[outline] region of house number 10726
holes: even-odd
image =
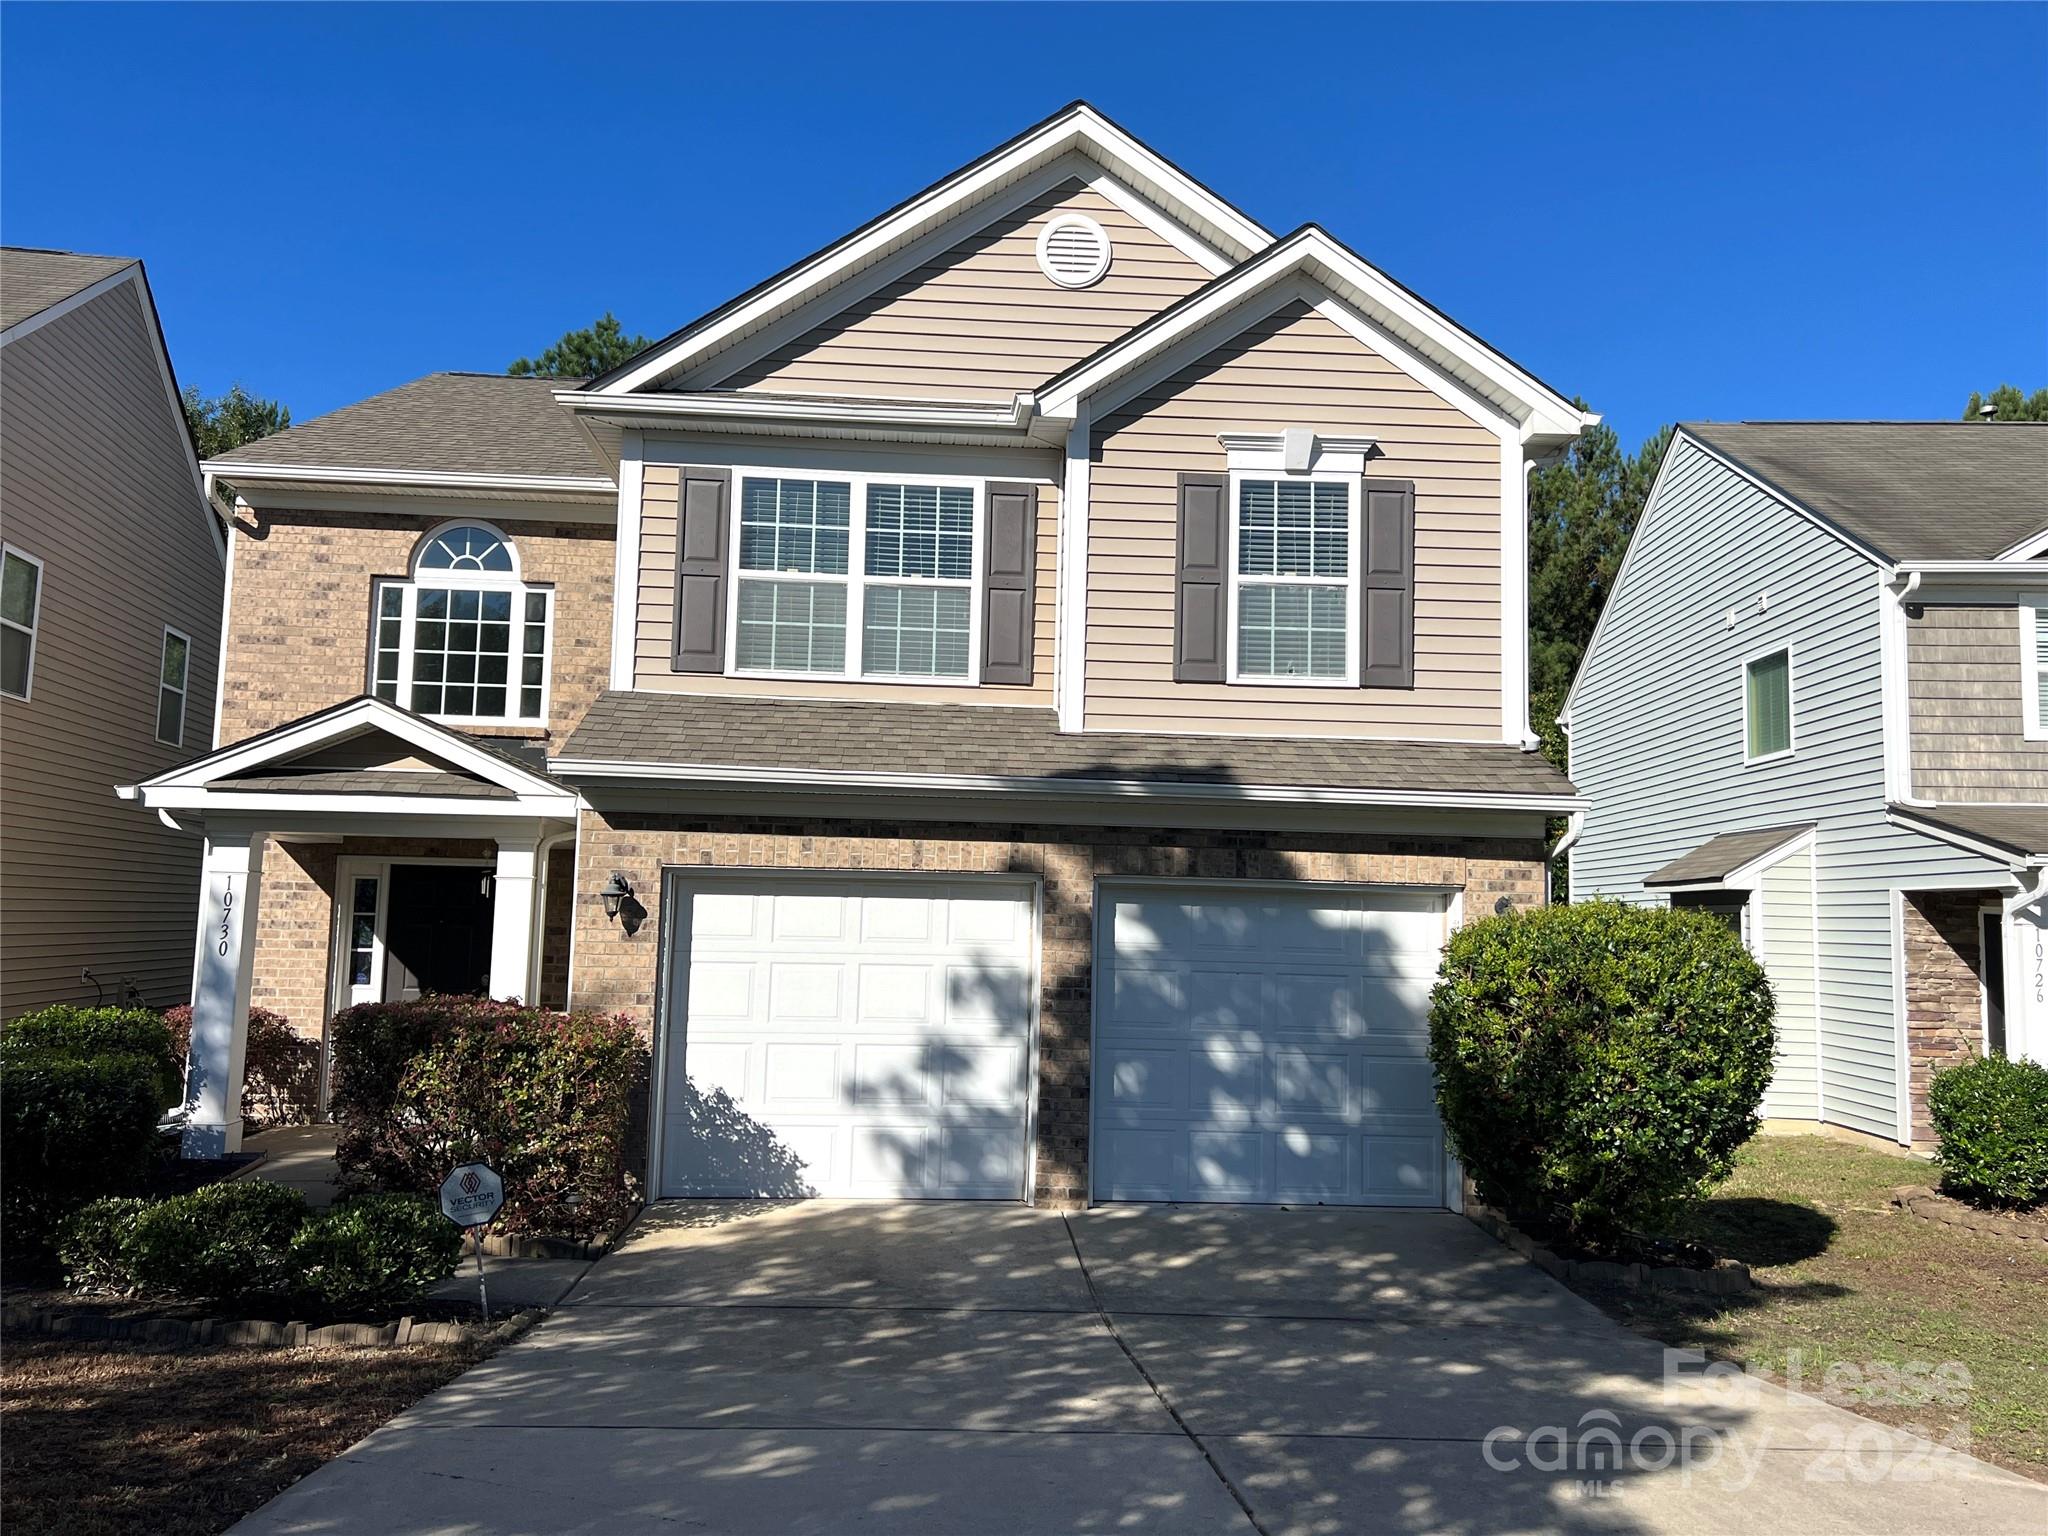
[[[221,903],[221,915],[217,953],[220,957],[225,957],[229,954],[232,910],[234,903],[234,897],[231,881],[224,885]]]

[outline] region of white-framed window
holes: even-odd
[[[25,700],[30,696],[44,573],[42,561],[11,545],[0,545],[0,694]]]
[[[1231,474],[1229,681],[1267,684],[1356,686],[1358,677],[1358,477],[1349,474],[1287,475],[1249,472]]]
[[[187,635],[167,625],[163,628],[156,730],[157,741],[169,745],[181,747],[185,722],[191,641]]]
[[[552,588],[522,582],[516,547],[498,530],[482,523],[466,521],[442,525],[425,535],[416,548],[409,578],[379,581],[373,591],[371,690],[377,696],[449,724],[545,724],[548,704]]]
[[[2048,600],[2022,601],[2018,606],[2020,624],[2022,708],[2025,740],[2048,741],[2048,612]]]
[[[1792,655],[1790,649],[1781,647],[1747,659],[1743,665],[1745,740],[1745,761],[1753,763],[1789,755],[1795,748],[1792,683]]]
[[[735,469],[734,599],[729,606],[728,674],[755,677],[827,677],[931,683],[974,683],[979,675],[980,552],[984,496],[981,482],[962,478]]]

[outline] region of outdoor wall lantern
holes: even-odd
[[[614,871],[608,882],[599,893],[607,919],[619,921],[624,932],[629,937],[636,933],[646,915],[646,910],[636,899],[632,885],[622,872]]]

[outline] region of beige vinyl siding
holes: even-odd
[[[1917,796],[1938,801],[2010,801],[2032,803],[2048,801],[2048,742],[2026,740],[2025,711],[2029,705],[2022,663],[2020,618],[2015,605],[1930,607],[1907,621],[1913,788]]]
[[[717,387],[789,393],[1005,400],[1033,388],[1208,281],[1211,273],[1112,201],[1074,179],[980,229],[914,271],[843,310],[819,326],[726,376]],[[1039,270],[1034,247],[1046,221],[1069,211],[1099,222],[1112,241],[1113,259],[1105,277],[1087,289],[1062,289]]]
[[[223,568],[193,477],[182,423],[167,396],[153,346],[154,323],[137,287],[129,282],[9,343],[0,355],[0,481],[4,481],[5,538],[45,563],[30,699],[0,699],[0,1009],[8,1018],[42,1004],[96,999],[79,970],[90,966],[113,1001],[127,980],[152,1004],[183,1002],[188,995],[196,931],[200,839],[168,830],[150,810],[116,799],[113,787],[158,774],[209,750],[213,727]],[[167,623],[191,638],[182,747],[155,740],[162,638]]]
[[[1814,923],[1814,866],[1810,847],[1779,861],[1764,873],[1756,899],[1762,928],[1759,958],[1766,969],[1776,1002],[1776,1067],[1760,1111],[1767,1118],[1818,1119],[1817,1077],[1816,938]]]
[[[1234,340],[1116,410],[1095,433],[1090,481],[1085,725],[1096,729],[1498,739],[1501,731],[1500,449],[1495,435],[1309,306],[1297,301],[1251,326]],[[1416,482],[1415,686],[1412,690],[1179,683],[1172,678],[1177,474],[1228,469],[1220,431],[1291,427],[1372,435],[1383,452],[1368,463],[1368,477]]]
[[[676,465],[648,464],[643,469],[639,582],[635,645],[634,686],[645,690],[725,695],[889,700],[928,703],[979,703],[1050,707],[1052,702],[1056,603],[1058,492],[1051,485],[1040,485],[1037,521],[1037,568],[1034,589],[1034,677],[1028,688],[1011,685],[961,685],[750,678],[672,671],[676,539],[680,470]]]

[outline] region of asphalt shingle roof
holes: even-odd
[[[0,330],[10,327],[136,263],[134,259],[11,246],[0,248]]]
[[[311,466],[470,474],[609,477],[611,473],[568,412],[554,403],[552,389],[576,385],[581,380],[438,372],[231,451],[216,463]]]
[[[269,793],[322,794],[360,794],[506,800],[517,799],[513,790],[463,774],[428,770],[317,770],[231,777],[216,781],[216,789]]]
[[[914,773],[987,777],[1499,794],[1570,795],[1573,787],[1540,756],[1508,745],[1091,732],[1061,734],[1052,710],[993,706],[723,698],[609,691],[601,695],[550,765],[557,777],[576,778],[569,761],[596,761],[886,774]]]
[[[1926,422],[1704,422],[1683,424],[1684,431],[1743,466],[1825,519],[1894,561],[1987,560],[2048,527],[2048,423]]]
[[[2048,854],[2048,807],[2008,807],[1976,805],[1957,806],[1905,807],[1911,816],[2024,855]]]
[[[1695,884],[1719,881],[1742,866],[1780,846],[1810,829],[1810,824],[1797,824],[1728,833],[1715,836],[1679,858],[1663,866],[1644,879],[1645,887]]]

